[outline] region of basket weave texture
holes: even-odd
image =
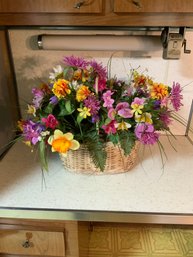
[[[137,157],[138,142],[136,143],[132,149],[130,154],[126,156],[125,156],[123,151],[119,146],[115,146],[110,142],[108,142],[106,146],[107,157],[106,164],[104,172],[102,172],[98,169],[95,166],[86,147],[83,146],[85,145],[81,145],[79,149],[75,151],[69,151],[67,155],[67,157],[60,153],[60,157],[62,161],[65,168],[65,169],[78,173],[89,174],[93,174],[93,173],[98,175],[105,174],[116,174],[126,172],[130,170],[134,165]]]

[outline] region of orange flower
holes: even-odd
[[[59,152],[65,154],[66,154],[68,150],[77,150],[80,146],[79,142],[75,140],[73,140],[73,134],[69,132],[64,134],[63,133],[63,132],[57,129],[57,130],[54,131],[54,135],[50,136],[48,140],[48,142],[51,146],[52,144],[52,152]]]
[[[83,85],[81,85],[78,89],[76,93],[76,100],[79,102],[83,101],[85,99],[89,96],[91,92],[87,86]]]
[[[160,100],[167,96],[168,96],[169,92],[168,94],[168,86],[165,85],[161,83],[153,83],[153,84],[150,89],[150,96],[154,99],[160,99]]]
[[[62,98],[66,96],[66,95],[71,93],[71,91],[69,87],[69,81],[68,81],[64,79],[58,79],[54,84],[52,90],[55,95],[59,98]]]

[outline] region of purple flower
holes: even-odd
[[[179,83],[177,83],[173,82],[172,90],[171,91],[171,95],[170,99],[173,106],[175,110],[175,111],[179,111],[181,105],[182,107],[183,105],[181,102],[181,101],[183,98],[182,93],[181,95],[182,89]]]
[[[99,122],[100,119],[98,115],[93,115],[92,118],[92,123],[96,123]]]
[[[54,105],[55,105],[59,102],[58,101],[57,95],[56,97],[55,95],[50,98],[50,103]]]
[[[118,115],[124,118],[131,118],[133,116],[133,112],[132,114],[130,107],[129,109],[129,104],[126,102],[120,102],[122,103],[118,103],[115,110],[117,111]]]
[[[33,88],[32,91],[32,92],[34,96],[34,97],[32,101],[36,109],[40,107],[42,101],[44,96],[44,92],[42,90],[37,88]]]
[[[84,58],[80,57],[74,57],[73,55],[71,56],[65,57],[63,60],[64,64],[74,67],[82,69],[85,69],[88,65],[89,64]]]
[[[93,69],[95,73],[98,73],[96,74],[100,77],[98,78],[105,79],[107,76],[107,71],[106,67],[103,67],[102,63],[98,63],[94,60],[91,60],[89,63],[90,65]]]
[[[33,121],[29,120],[24,124],[23,129],[23,136],[24,136],[26,141],[29,141],[34,145],[39,141],[41,140],[41,132],[45,129],[43,125],[39,123],[34,123]]]
[[[135,134],[137,138],[138,138],[140,142],[146,145],[147,144],[154,144],[158,141],[159,135],[159,134],[155,132],[154,127],[152,124],[146,123],[140,123],[136,126],[135,130]]]
[[[104,101],[104,102],[103,106],[108,108],[112,108],[113,102],[114,104],[114,99],[111,98],[111,95],[115,94],[110,90],[107,90],[103,95],[102,97]]]
[[[100,103],[96,98],[94,95],[91,95],[87,97],[88,98],[84,100],[84,104],[88,109],[89,107],[91,115],[96,115],[98,112],[100,108]]]

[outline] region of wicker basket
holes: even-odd
[[[138,142],[136,143],[131,152],[130,155],[126,156],[124,155],[123,151],[120,147],[116,146],[115,146],[110,142],[108,142],[106,147],[107,157],[106,164],[104,172],[102,172],[98,169],[95,166],[90,157],[88,150],[82,145],[79,150],[73,151],[69,151],[66,157],[62,155],[64,154],[60,154],[60,157],[64,165],[64,166],[67,170],[79,173],[88,174],[93,174],[93,173],[98,175],[105,174],[116,174],[126,172],[128,171],[134,166],[136,159],[137,156]]]

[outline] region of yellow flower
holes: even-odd
[[[168,96],[169,92],[168,94],[168,86],[165,85],[161,83],[153,83],[151,87],[150,88],[150,96],[154,99],[162,99],[167,96]]]
[[[115,124],[115,126],[117,129],[118,130],[128,130],[128,128],[132,127],[130,126],[132,125],[126,122],[122,121],[122,122]]]
[[[61,153],[66,154],[68,150],[77,150],[80,146],[79,142],[75,140],[73,140],[73,134],[69,132],[64,134],[63,132],[57,129],[57,130],[54,131],[54,135],[50,136],[48,140],[48,145],[49,143],[52,147],[52,152],[57,152]]]
[[[54,84],[52,90],[52,91],[58,98],[62,98],[66,96],[66,95],[71,93],[71,91],[69,85],[69,81],[68,81],[64,79],[58,79]]]
[[[135,117],[135,121],[139,123],[142,122],[143,122],[147,123],[152,124],[153,122],[151,118],[152,117],[150,113],[144,112],[146,113],[141,114],[143,115],[137,115],[136,113]]]
[[[90,93],[91,93],[88,87],[84,85],[81,85],[78,89],[76,93],[76,99],[79,103],[80,102],[87,98]]]
[[[29,114],[33,114],[33,116],[36,116],[36,110],[35,106],[31,105],[28,104],[28,108],[27,113]]]
[[[81,113],[79,115],[84,118],[87,118],[87,116],[91,116],[90,109],[91,108],[84,107],[82,108],[78,108],[77,110]]]

